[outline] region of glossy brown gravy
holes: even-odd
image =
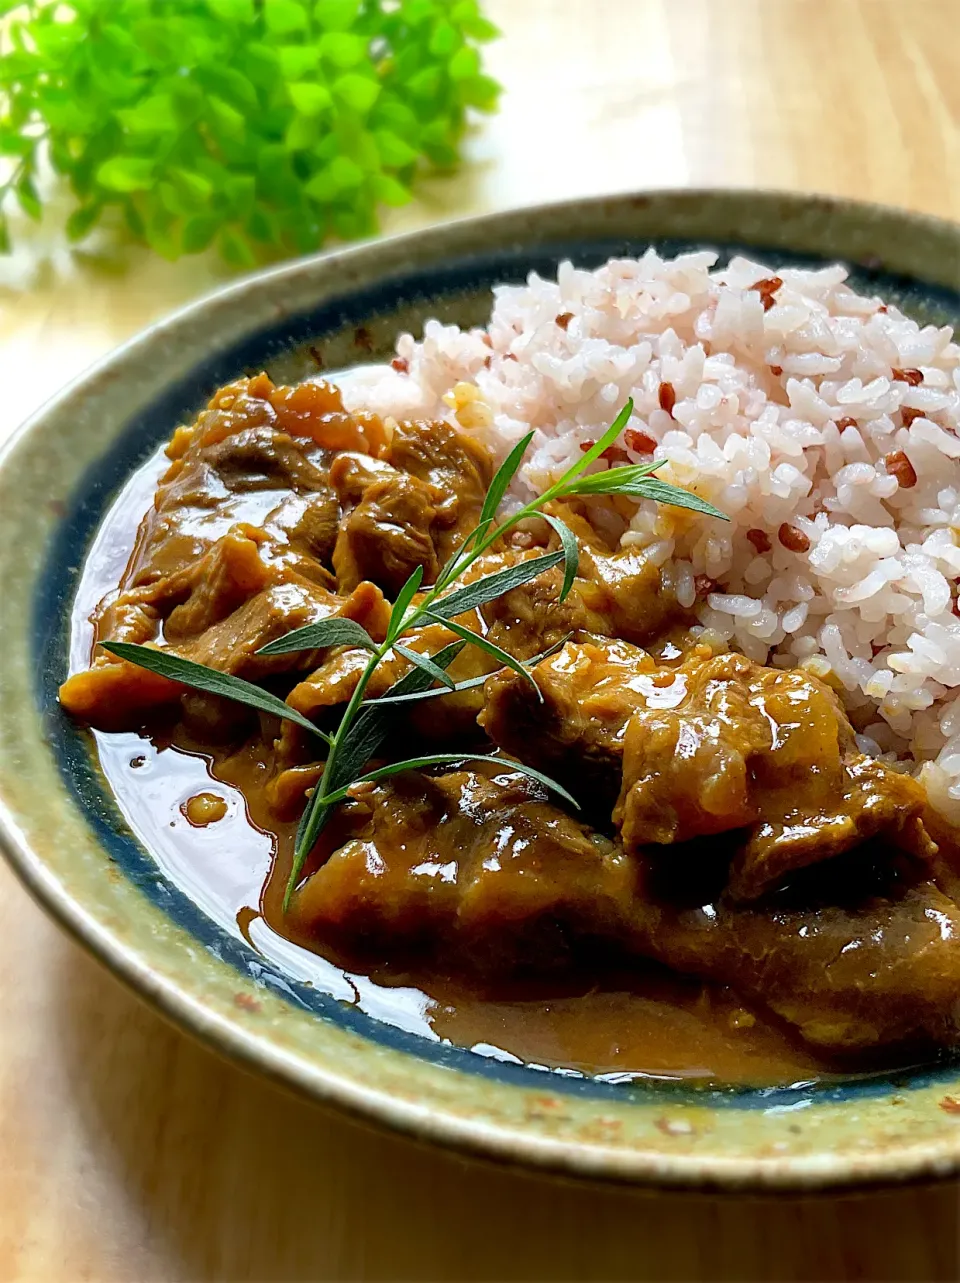
[[[746,1007],[730,990],[682,978],[652,965],[595,978],[591,988],[479,993],[451,980],[383,970],[363,978],[334,956],[317,958],[315,942],[290,943],[280,931],[279,905],[288,868],[295,824],[282,824],[244,801],[244,785],[255,799],[253,784],[264,768],[255,752],[235,754],[219,761],[128,733],[97,734],[100,761],[110,787],[133,831],[156,856],[165,873],[224,927],[241,934],[274,961],[322,989],[346,991],[355,1003],[386,1022],[496,1058],[617,1078],[643,1076],[768,1085],[821,1077],[833,1070],[760,1011]],[[224,819],[201,828],[182,813],[188,800],[203,792],[224,798]]]
[[[386,966],[370,974],[312,934],[297,935],[295,919],[282,916],[281,901],[291,864],[295,822],[280,822],[266,803],[264,785],[271,774],[270,751],[259,738],[238,749],[220,750],[190,738],[180,724],[152,724],[151,739],[132,732],[94,733],[107,782],[134,833],[154,856],[163,872],[220,926],[245,940],[285,973],[375,1017],[434,1041],[443,1040],[491,1056],[561,1071],[623,1079],[641,1075],[758,1085],[806,1081],[839,1071],[761,1008],[748,1005],[728,987],[685,978],[654,963],[638,962],[627,971],[593,969],[582,980],[481,992],[432,969],[428,975]],[[119,582],[166,460],[160,452],[132,478],[106,518],[85,566],[72,620],[71,671],[83,669],[90,661],[93,639],[89,618],[97,602]],[[233,501],[228,521],[258,523],[276,498],[276,491],[262,489]]]
[[[833,1070],[762,1013],[747,1009],[731,991],[684,979],[651,966],[630,976],[610,976],[599,986],[577,993],[482,995],[453,984],[404,975],[362,977],[277,932],[278,904],[289,863],[294,824],[280,824],[265,810],[253,814],[243,794],[260,797],[250,786],[264,768],[255,751],[215,761],[207,754],[160,745],[132,733],[95,733],[102,770],[127,822],[169,877],[223,927],[246,938],[280,966],[386,1022],[493,1057],[594,1075],[674,1077],[760,1085],[805,1081]],[[167,458],[161,452],[145,464],[122,491],[105,520],[84,569],[71,621],[71,669],[88,664],[93,638],[89,615],[106,590],[118,581]],[[214,793],[226,799],[225,817],[203,827],[194,826],[181,808],[200,793]]]
[[[452,981],[381,971],[369,978],[316,953],[316,945],[288,941],[289,929],[279,932],[279,901],[289,865],[294,825],[278,823],[253,785],[266,768],[256,748],[219,758],[130,733],[93,732],[107,784],[134,833],[157,860],[163,872],[223,928],[240,935],[285,971],[384,1021],[434,1041],[443,1040],[494,1058],[621,1080],[644,1076],[762,1085],[804,1081],[830,1074],[834,1069],[761,1011],[747,1008],[731,990],[680,977],[652,965],[596,979],[588,990],[480,994]],[[121,492],[102,526],[86,563],[71,620],[71,670],[87,665],[94,637],[88,617],[106,590],[119,579],[165,460],[161,452],[146,463]],[[200,827],[184,812],[189,801],[204,793],[224,800],[224,817]]]

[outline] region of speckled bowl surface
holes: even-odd
[[[171,883],[124,825],[100,775],[87,738],[57,708],[56,689],[65,672],[68,614],[86,549],[117,489],[137,466],[223,382],[260,367],[287,381],[315,369],[311,346],[332,369],[387,353],[399,328],[417,328],[429,315],[471,324],[487,316],[492,283],[554,270],[561,257],[594,266],[613,254],[707,246],[777,261],[846,261],[858,287],[884,294],[920,320],[960,324],[960,228],[920,216],[826,199],[746,192],[686,192],[622,196],[495,215],[300,261],[239,281],[146,331],[56,397],[11,441],[0,462],[0,824],[6,854],[35,897],[107,965],[177,1022],[237,1061],[316,1098],[413,1135],[503,1160],[585,1176],[658,1185],[710,1188],[811,1188],[924,1178],[960,1170],[960,1063],[820,1088],[719,1091],[656,1083],[621,1085],[559,1076],[487,1059],[389,1027],[287,976],[210,918]]]

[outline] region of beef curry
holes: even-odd
[[[349,644],[268,655],[262,649],[293,630],[331,617],[354,621],[381,643],[395,598],[417,566],[428,586],[477,524],[495,465],[477,441],[444,422],[395,423],[345,411],[335,387],[317,382],[286,389],[261,376],[222,388],[192,427],[178,429],[167,450],[169,461],[119,584],[101,583],[91,662],[62,685],[64,709],[110,737],[137,733],[161,761],[190,754],[243,794],[247,824],[270,837],[274,856],[256,911],[282,936],[347,968],[433,994],[439,1032],[463,1045],[494,1044],[522,1058],[595,1070],[624,1068],[624,1047],[629,1068],[764,1082],[930,1055],[960,1040],[960,870],[954,833],[929,809],[922,785],[908,773],[864,754],[835,691],[807,670],[762,666],[712,640],[678,604],[664,575],[641,551],[620,548],[610,509],[571,500],[547,508],[576,535],[580,557],[566,597],[559,564],[456,620],[529,666],[536,685],[477,646],[464,646],[446,670],[460,689],[392,707],[378,763],[429,750],[462,755],[462,761],[355,785],[327,823],[285,903],[298,819],[323,772],[322,743],[302,726],[183,685],[103,651],[102,642],[145,643],[262,686],[322,731],[333,731],[369,657]],[[472,574],[518,565],[558,546],[554,528],[534,518],[485,551]],[[216,830],[225,809],[214,783],[183,802],[187,821]],[[400,649],[380,663],[365,694],[375,701],[413,666]],[[439,620],[404,638],[411,650],[433,657],[457,637]],[[518,767],[544,771],[577,799],[577,810]]]

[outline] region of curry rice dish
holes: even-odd
[[[557,280],[498,289],[489,327],[466,333],[430,322],[420,343],[401,335],[393,365],[280,388],[264,374],[226,386],[138,480],[156,494],[133,539],[130,502],[118,502],[103,528],[133,548],[118,584],[110,557],[87,565],[98,592],[90,657],[61,687],[63,708],[95,729],[105,764],[119,743],[130,769],[109,775],[118,796],[159,832],[169,817],[135,775],[147,759],[191,831],[215,835],[235,797],[243,799],[232,829],[269,843],[270,862],[258,904],[236,904],[242,930],[257,918],[278,937],[382,988],[383,995],[419,993],[431,1036],[550,1068],[619,1077],[646,1074],[762,1084],[904,1064],[941,1055],[960,1040],[960,872],[957,711],[960,354],[948,332],[925,328],[846,287],[842,269],[774,271],[739,259],[719,273],[706,253],[665,261],[652,254],[585,273],[563,264]]]

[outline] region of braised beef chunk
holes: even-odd
[[[307,677],[291,690],[287,700],[291,706],[306,717],[315,718],[349,700],[369,659],[368,651],[343,647],[330,651]],[[482,688],[478,686],[434,699],[411,703],[400,716],[403,732],[430,740],[465,743],[478,739],[476,721],[483,702]],[[461,683],[491,672],[497,662],[479,648],[467,647],[450,664],[446,670],[453,681]],[[411,669],[412,663],[392,651],[377,668],[368,687],[368,698],[377,698]],[[408,649],[433,656],[458,638],[442,625],[429,625],[409,638]]]
[[[304,439],[297,440],[271,426],[263,425],[242,430],[209,445],[199,447],[195,457],[205,471],[209,470],[228,491],[238,493],[261,490],[290,490],[298,494],[329,490],[326,473],[306,456]]]
[[[432,489],[415,478],[383,465],[363,468],[348,457],[341,457],[334,466],[332,477],[344,500],[355,487],[359,476],[366,475],[367,481],[360,489],[359,499],[343,516],[333,556],[333,563],[338,583],[347,590],[366,579],[379,584],[388,595],[395,596],[417,566],[423,566],[425,583],[434,582],[440,569],[433,534],[437,513]]]
[[[442,565],[476,525],[493,472],[490,452],[464,433],[441,421],[429,423],[403,422],[395,426],[385,458],[396,468],[428,485],[436,497],[435,533],[438,559]]]
[[[495,779],[468,770],[432,779],[412,774],[358,790],[358,798],[338,820],[337,848],[295,895],[292,913],[295,933],[334,942],[348,957],[367,962],[425,957],[438,964],[489,977],[552,972],[587,965],[598,946],[661,961],[676,970],[727,984],[767,1006],[812,1044],[842,1055],[906,1040],[950,1043],[960,1036],[960,910],[914,867],[876,887],[867,868],[831,904],[816,887],[782,906],[741,907],[722,893],[712,902],[686,907],[712,891],[702,873],[673,869],[665,879],[651,861],[638,859],[549,803],[506,765]]]
[[[909,859],[891,858],[890,851],[869,844],[839,861],[803,872],[795,885],[764,905],[739,906],[728,894],[696,908],[697,878],[684,869],[647,862],[637,905],[638,928],[646,951],[672,968],[734,985],[743,995],[759,1000],[796,1028],[808,1043],[835,1053],[851,1054],[899,1043],[953,1044],[960,1040],[960,908],[929,880],[923,867]]]
[[[348,588],[366,578],[378,584],[389,596],[396,593],[417,566],[423,566],[423,583],[433,583],[442,565],[477,523],[492,472],[488,453],[450,425],[441,422],[396,424],[384,457],[376,459],[343,453],[334,464],[330,475],[345,511],[333,557],[340,586]]]
[[[153,508],[146,516],[123,585],[133,588],[187,569],[237,523],[260,529],[291,495],[307,496],[325,506],[331,528],[318,560],[331,555],[339,506],[327,475],[327,453],[314,437],[302,433],[295,435],[281,427],[276,411],[267,398],[251,395],[251,385],[244,383],[222,390],[192,428],[180,430],[167,450],[173,460],[158,488]],[[289,542],[285,533],[274,532],[273,543]],[[324,412],[330,405],[324,390],[318,394]],[[301,429],[303,424],[295,418],[292,425]],[[261,528],[262,544],[269,541]]]
[[[624,732],[627,722],[641,701],[639,685],[645,682],[651,689],[659,671],[655,660],[644,652],[622,641],[568,643],[558,653],[538,664],[532,673],[543,698],[541,702],[528,682],[506,669],[486,683],[480,724],[492,741],[507,752],[552,776],[582,799],[591,817],[608,823],[621,786]]]
[[[573,963],[576,937],[601,937],[621,929],[626,905],[631,904],[636,873],[631,861],[614,844],[549,804],[529,781],[505,767],[495,779],[467,770],[434,778],[412,773],[364,789],[341,820],[351,836],[298,890],[292,908],[294,929],[333,940],[349,954],[366,960],[419,953],[480,974],[548,973]]]
[[[268,586],[223,620],[175,649],[186,658],[253,681],[279,672],[308,670],[316,667],[320,657],[316,651],[299,651],[277,656],[263,656],[256,652],[294,629],[334,616],[354,619],[382,640],[388,614],[382,595],[370,584],[361,585],[350,597],[339,596],[304,581],[281,581]]]
[[[612,819],[628,851],[740,830],[730,891],[744,900],[758,897],[799,867],[835,856],[876,834],[923,857],[936,854],[923,825],[924,791],[915,780],[859,753],[851,727],[832,690],[802,671],[766,668],[735,654],[713,655],[707,647],[694,648],[679,667],[659,666],[648,654],[620,642],[569,643],[533,670],[544,704],[521,677],[505,672],[488,682],[481,724],[499,746],[575,788],[578,777],[592,808],[606,807],[613,798]]]
[[[316,666],[317,653],[303,652],[281,658],[257,657],[255,651],[288,631],[327,616],[343,614],[359,619],[375,636],[382,636],[389,608],[371,583],[337,596],[330,564],[337,535],[341,505],[328,480],[327,434],[336,445],[359,445],[378,437],[373,422],[354,422],[343,412],[338,393],[320,384],[284,391],[262,378],[223,388],[192,428],[179,430],[168,450],[173,461],[143,522],[120,590],[103,601],[94,618],[98,642],[116,640],[143,643],[161,639],[183,656],[250,679]],[[149,709],[177,702],[182,688],[99,651],[90,670],[67,679],[60,700],[68,710],[102,728],[138,726]]]
[[[622,638],[640,644],[651,641],[685,616],[671,590],[664,583],[658,567],[642,552],[610,549],[579,509],[567,503],[548,504],[548,511],[563,521],[576,534],[580,549],[578,572],[568,597],[560,602],[563,572],[560,566],[493,600],[483,611],[494,640],[515,655],[528,658],[549,649],[572,634],[587,633],[602,637]],[[483,566],[488,573],[523,558],[542,555],[543,547],[536,547],[525,553],[511,548],[489,555]],[[549,540],[551,548],[559,545],[555,535]]]

